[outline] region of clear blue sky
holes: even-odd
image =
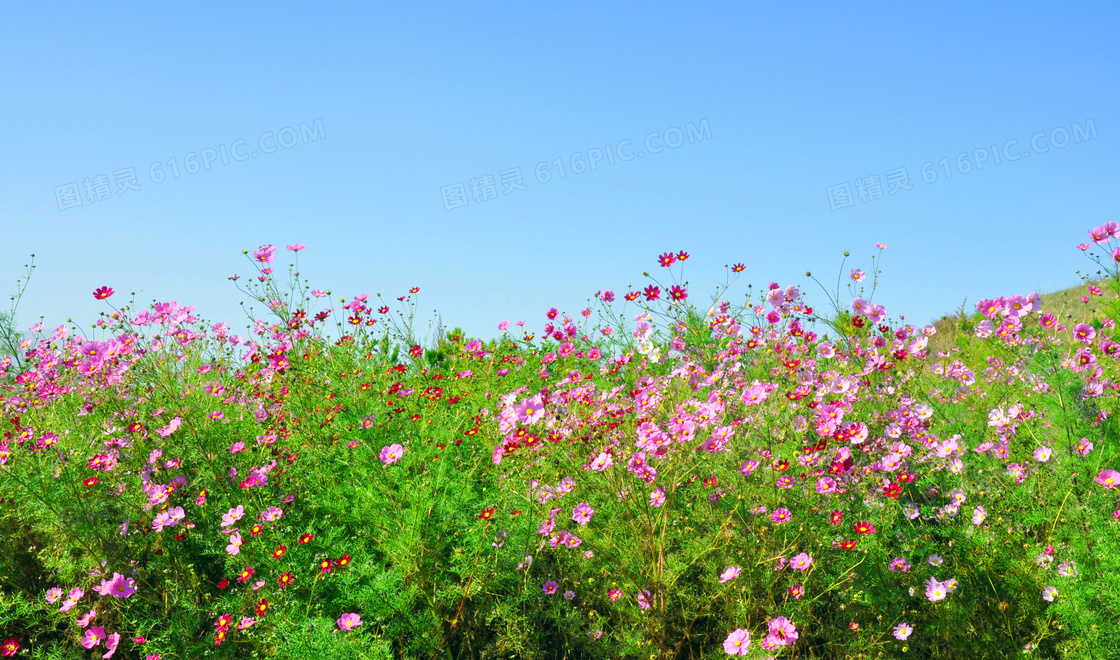
[[[550,306],[576,311],[595,290],[639,286],[661,252],[686,249],[692,297],[704,299],[730,262],[746,262],[745,283],[804,283],[806,269],[834,281],[844,249],[866,270],[876,242],[888,242],[878,303],[923,323],[970,299],[1056,289],[1078,283],[1073,271],[1089,264],[1073,246],[1120,208],[1120,29],[1117,4],[844,3],[784,6],[629,4],[458,3],[442,5],[115,4],[10,5],[0,26],[0,280],[7,295],[32,251],[39,267],[20,311],[20,323],[92,322],[103,305],[90,295],[97,286],[193,305],[207,318],[242,325],[238,293],[226,277],[250,272],[241,249],[303,242],[302,274],[340,296],[374,291],[393,296],[420,285],[420,310],[440,309],[445,323],[491,337],[498,321],[526,319],[538,330]],[[443,188],[462,183],[468,204],[447,211]],[[520,166],[525,189],[504,192],[500,173]],[[494,179],[493,199],[472,200],[469,181]],[[852,204],[835,209],[827,189],[847,183]],[[890,192],[887,173],[905,167],[911,188]],[[133,167],[139,189],[119,191],[114,173]],[[571,171],[589,158],[603,153],[594,170]],[[189,172],[202,157],[212,148],[208,170]],[[64,188],[76,183],[83,205],[75,204]],[[551,179],[541,184],[535,171],[542,161]],[[825,303],[818,289],[805,286],[812,302]]]

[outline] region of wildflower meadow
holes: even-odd
[[[712,295],[686,283],[687,251],[666,252],[647,264],[649,284],[625,290],[606,282],[584,305],[565,300],[527,321],[496,321],[494,337],[478,339],[419,316],[419,288],[385,295],[318,289],[297,265],[303,244],[245,252],[256,274],[231,281],[249,302],[249,321],[204,319],[205,304],[127,299],[127,282],[98,282],[91,292],[106,308],[96,324],[8,328],[12,353],[0,363],[0,656],[24,658],[649,658],[1120,658],[1120,375],[1120,224],[1093,227],[1081,249],[1099,271],[1082,285],[1085,303],[1049,308],[1037,292],[994,292],[968,313],[919,327],[874,300],[886,245],[828,289],[807,273],[805,282],[744,286],[744,264],[731,265]]]

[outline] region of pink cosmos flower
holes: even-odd
[[[819,494],[827,494],[835,492],[837,489],[837,482],[832,477],[821,477],[816,483],[816,489]]]
[[[1109,489],[1120,487],[1120,472],[1113,469],[1106,469],[1099,474],[1095,479],[1096,482]]]
[[[642,590],[637,597],[637,601],[641,609],[650,609],[651,605],[649,599],[653,596],[649,590]]]
[[[744,629],[736,629],[730,633],[725,640],[723,645],[725,652],[729,655],[738,655],[743,656],[747,655],[750,642],[750,635],[748,631]]]
[[[579,503],[573,510],[572,520],[581,525],[587,524],[590,520],[595,510],[587,503]]]
[[[947,589],[944,584],[931,577],[926,583],[926,597],[932,602],[936,602],[944,599],[947,594]]]
[[[1094,444],[1086,438],[1082,438],[1079,442],[1077,446],[1077,450],[1081,456],[1085,456],[1094,449]]]
[[[800,599],[804,594],[804,590],[803,585],[796,585],[788,588],[788,593],[796,600]]]
[[[769,622],[769,634],[766,639],[779,646],[785,646],[797,640],[799,636],[797,629],[786,617],[782,616],[774,619]]]
[[[913,631],[913,627],[906,623],[901,623],[894,628],[893,634],[899,641],[905,641]]]
[[[270,506],[259,515],[258,519],[263,522],[271,522],[280,519],[283,515],[283,510],[274,506]]]
[[[128,578],[118,573],[114,573],[113,578],[108,587],[109,595],[122,599],[127,599],[138,591],[135,587],[135,580],[132,578]]]
[[[259,262],[264,263],[271,262],[274,258],[273,254],[277,248],[273,245],[262,245],[253,255]]]
[[[802,552],[791,559],[790,566],[795,569],[804,571],[807,570],[814,560],[806,553]]]
[[[552,580],[548,580],[543,584],[542,589],[543,592],[550,595],[555,594],[559,586],[557,582]]]
[[[782,524],[788,522],[791,518],[791,512],[786,508],[778,508],[772,513],[771,520],[776,524]]]
[[[972,518],[972,523],[975,525],[979,525],[983,523],[986,518],[986,511],[983,506],[979,505],[975,507]]]
[[[239,623],[237,628],[241,630],[247,629],[253,626],[258,621],[251,617],[243,617]]]
[[[1046,462],[1051,458],[1052,450],[1048,447],[1039,447],[1034,450],[1033,455],[1036,461],[1041,462]]]
[[[664,491],[661,487],[659,487],[650,493],[650,503],[651,507],[658,508],[662,506],[665,503],[666,499]]]
[[[227,553],[232,556],[239,554],[242,543],[242,538],[239,532],[235,532],[230,535],[230,541],[226,548]]]
[[[336,622],[340,630],[350,630],[362,624],[360,615],[356,613],[344,613]]]
[[[863,270],[855,268],[850,271],[850,278],[853,282],[858,283],[863,282],[865,278],[865,274]]]
[[[86,627],[95,617],[97,613],[96,610],[92,610],[87,613],[79,618],[77,621],[78,626],[82,628]]]
[[[721,584],[737,578],[740,576],[741,569],[736,566],[731,566],[724,571],[721,575],[719,581]]]
[[[104,660],[112,657],[117,649],[120,639],[120,633],[114,632],[107,637],[106,644],[107,652],[101,656]]]
[[[286,248],[290,251],[297,252],[306,248],[306,245],[302,244],[297,244],[293,245],[287,245]]]
[[[84,648],[90,649],[101,644],[101,643],[106,637],[104,628],[100,626],[93,626],[86,631],[81,643]]]
[[[1052,586],[1048,586],[1043,588],[1042,593],[1042,598],[1048,602],[1052,602],[1056,599],[1054,598],[1060,594],[1057,588]]]
[[[1092,326],[1086,323],[1079,323],[1073,328],[1074,336],[1077,340],[1086,345],[1089,345],[1096,336],[1096,331]]]
[[[383,447],[380,453],[380,458],[386,466],[395,463],[402,457],[404,449],[402,445],[396,444],[397,443]]]
[[[893,558],[887,567],[893,572],[908,572],[912,565],[904,558],[900,557]]]
[[[591,469],[597,471],[604,471],[609,466],[613,465],[613,459],[609,453],[601,452],[591,464]]]
[[[222,521],[220,524],[221,527],[233,526],[236,522],[242,518],[244,511],[244,505],[239,505],[230,509],[227,513],[222,515]]]
[[[47,591],[45,599],[48,603],[52,604],[58,600],[61,596],[63,592],[61,588],[55,587]]]

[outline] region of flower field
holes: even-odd
[[[94,330],[36,324],[0,366],[0,656],[31,658],[723,658],[1120,658],[1120,454],[1117,432],[1120,351],[1113,318],[1120,318],[1120,224],[1104,223],[1079,248],[1103,270],[1085,283],[1081,305],[1048,310],[1038,294],[991,296],[949,326],[911,326],[874,301],[879,261],[852,270],[818,310],[796,285],[737,286],[745,267],[736,263],[710,300],[688,291],[685,251],[658,256],[648,287],[595,293],[593,306],[497,325],[496,339],[473,338],[417,319],[418,289],[387,296],[314,290],[297,269],[301,244],[246,253],[257,273],[233,284],[267,310],[241,330],[172,300],[144,307],[103,285],[92,292],[107,308]]]

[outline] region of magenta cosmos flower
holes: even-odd
[[[359,613],[345,613],[337,620],[337,624],[340,630],[348,631],[362,624]]]
[[[91,649],[96,646],[100,645],[103,640],[105,640],[106,636],[104,627],[100,626],[93,626],[87,630],[81,642],[82,646],[87,649]]]
[[[403,454],[403,446],[399,444],[394,444],[383,447],[380,453],[380,459],[387,465],[397,462]]]
[[[1108,489],[1120,487],[1120,472],[1113,469],[1106,469],[1099,474],[1094,481]]]
[[[747,655],[750,643],[750,636],[748,631],[743,629],[736,629],[730,633],[724,642],[723,646],[726,653],[730,655],[738,655],[742,656]]]
[[[721,574],[719,582],[724,583],[739,577],[741,570],[738,566],[732,566],[728,568]]]
[[[559,585],[556,581],[550,580],[544,583],[542,587],[542,591],[546,594],[552,595],[556,593]]]
[[[772,515],[772,521],[776,524],[781,524],[787,522],[791,519],[791,512],[786,508],[777,508]]]
[[[580,503],[573,509],[572,520],[581,525],[587,524],[594,514],[594,510],[588,503]]]
[[[783,616],[775,618],[769,622],[769,633],[767,641],[778,646],[785,646],[797,640],[799,636],[797,629],[788,618]]]
[[[113,579],[108,586],[108,594],[114,597],[124,599],[128,598],[136,593],[135,580],[132,578],[128,578],[118,573],[114,573]]]
[[[806,553],[802,552],[791,559],[790,566],[795,569],[804,571],[807,570],[814,560]]]

